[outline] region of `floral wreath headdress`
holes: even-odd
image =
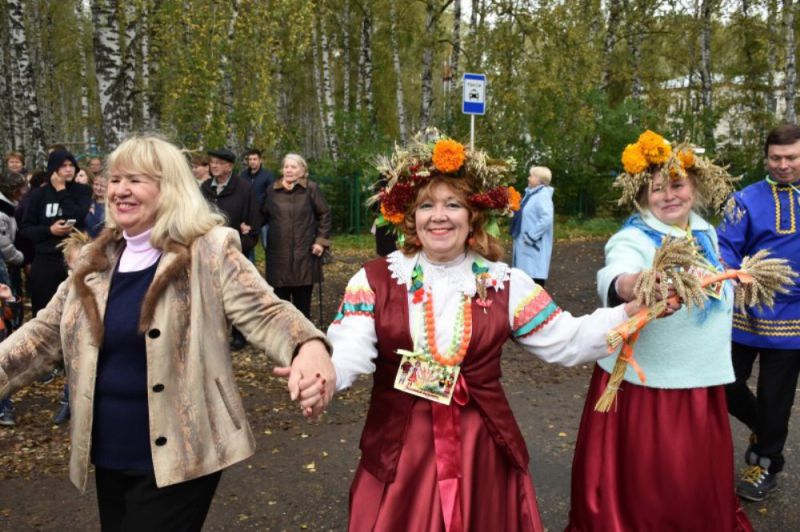
[[[625,171],[617,176],[614,186],[623,190],[618,202],[620,206],[634,206],[639,210],[643,210],[635,198],[643,186],[651,184],[655,173],[660,171],[672,180],[687,177],[687,171],[691,171],[695,179],[698,192],[711,212],[719,211],[730,194],[734,191],[733,183],[739,179],[731,176],[726,168],[715,164],[708,158],[698,154],[695,146],[686,141],[672,145],[663,137],[652,131],[648,130],[640,135],[636,143],[627,145],[621,159]]]
[[[380,191],[369,200],[380,204],[380,214],[377,220],[378,225],[393,225],[397,227],[403,224],[406,211],[415,200],[418,189],[435,176],[443,176],[457,180],[466,180],[474,192],[468,198],[470,205],[488,213],[485,231],[494,236],[499,236],[498,217],[511,215],[520,208],[521,195],[510,184],[516,164],[515,159],[492,159],[483,150],[472,150],[460,143],[447,137],[435,128],[428,128],[419,132],[404,146],[396,145],[391,157],[378,156],[375,165],[385,183]]]

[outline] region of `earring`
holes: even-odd
[[[471,248],[475,246],[476,240],[474,236],[472,236],[472,232],[470,232],[470,235],[467,241],[468,246]]]

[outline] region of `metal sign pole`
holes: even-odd
[[[471,113],[470,118],[470,151],[474,151],[474,147],[475,127],[475,115]]]

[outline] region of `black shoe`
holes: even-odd
[[[777,474],[770,473],[766,467],[757,464],[749,467],[744,470],[740,481],[737,483],[736,490],[737,495],[742,498],[750,501],[759,502],[764,500],[770,492],[774,491],[777,487]]]
[[[232,352],[238,351],[246,347],[247,343],[246,339],[243,336],[234,334],[232,339],[230,343],[230,348]]]
[[[56,425],[61,425],[69,421],[71,416],[70,406],[68,402],[61,402],[58,410],[53,418],[53,423]]]
[[[7,426],[11,427],[16,425],[16,421],[14,412],[12,407],[3,407],[0,411],[0,426]]]
[[[40,384],[48,384],[54,380],[57,374],[55,370],[51,370],[43,374],[37,379]]]

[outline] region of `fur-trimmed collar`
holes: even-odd
[[[121,233],[113,229],[105,228],[96,240],[89,244],[81,255],[72,277],[72,283],[80,300],[88,319],[92,335],[98,346],[103,343],[103,325],[95,295],[86,283],[86,279],[90,274],[98,272],[109,272],[117,262],[125,245]],[[153,318],[157,302],[167,286],[175,282],[188,283],[191,256],[189,247],[170,241],[164,248],[164,252],[155,277],[143,299],[138,330],[143,333],[148,329]]]
[[[289,191],[290,189],[286,188],[283,182],[283,178],[279,177],[274,181],[273,188],[276,190],[281,190],[281,189]],[[307,176],[299,178],[295,183],[295,186],[299,185],[303,188],[308,188],[308,181],[309,181]]]

